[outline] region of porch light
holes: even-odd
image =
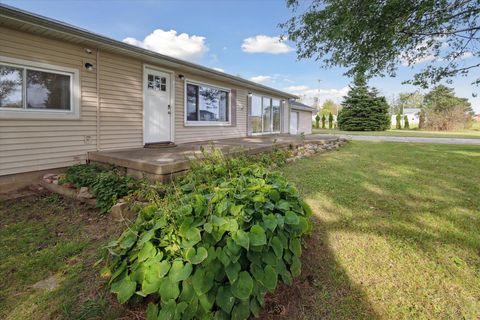
[[[248,97],[251,98],[252,98],[253,95],[252,92],[248,92]]]
[[[84,51],[88,54],[92,54],[92,50],[88,48],[84,48]]]
[[[86,64],[85,62],[85,66],[84,64],[86,70],[91,71],[93,70],[93,64],[92,64],[88,62]]]
[[[185,79],[185,76],[183,74],[179,74],[178,76],[180,80],[181,78],[181,80]]]

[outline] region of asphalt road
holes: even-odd
[[[372,136],[350,135],[341,134],[335,136],[351,140],[368,141],[380,141],[395,142],[418,143],[427,143],[450,144],[459,144],[480,145],[480,139],[456,138],[443,138],[411,137],[382,136]],[[326,138],[334,136],[330,134],[313,134],[312,136],[322,138]]]

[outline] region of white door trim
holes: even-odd
[[[143,64],[142,83],[142,89],[143,93],[142,96],[143,100],[142,105],[143,106],[142,113],[142,138],[144,146],[145,144],[145,111],[146,97],[145,82],[144,84],[147,69],[149,69],[170,74],[170,98],[171,114],[170,121],[171,119],[170,128],[170,132],[171,142],[175,142],[175,115],[176,111],[175,100],[175,86],[176,82],[175,73],[173,70],[161,68],[156,66],[147,64]]]

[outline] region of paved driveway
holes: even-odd
[[[480,145],[480,139],[456,138],[440,138],[412,137],[406,137],[384,136],[372,136],[350,135],[341,134],[339,135],[335,135],[337,137],[349,139],[353,140],[368,141],[388,141],[392,142],[425,143],[453,144],[463,144]],[[315,134],[311,136],[318,138],[324,138],[331,137],[334,135],[327,134]]]

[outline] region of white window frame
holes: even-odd
[[[261,117],[262,121],[262,132],[258,132],[254,133],[252,127],[252,135],[263,135],[280,134],[282,131],[282,123],[284,103],[281,98],[279,98],[262,94],[258,93],[252,93],[252,98],[256,96],[261,98],[262,108],[262,112]],[[270,127],[271,131],[267,132],[263,131],[264,126],[263,111],[263,99],[265,98],[270,99],[270,100],[272,104],[272,100],[277,100],[281,103],[279,104],[280,110],[279,109],[280,117],[280,127],[279,131],[273,131],[273,109],[272,107],[271,114],[271,120]],[[250,121],[251,114],[249,114],[248,117],[248,121]],[[251,103],[252,99],[250,99],[250,103]],[[251,125],[250,122],[249,125]]]
[[[70,76],[70,102],[71,110],[29,109],[25,108],[26,102],[26,89],[24,84],[22,86],[22,101],[23,105],[21,109],[8,108],[4,107],[0,107],[0,119],[55,119],[53,120],[60,119],[72,120],[79,119],[80,115],[80,87],[79,70],[77,69],[42,63],[22,59],[0,56],[0,64],[23,69],[23,73],[25,78],[26,69],[66,75]],[[26,79],[24,79],[24,83],[25,84]]]
[[[231,126],[231,121],[232,117],[231,110],[231,101],[232,97],[231,93],[231,89],[212,84],[193,80],[185,79],[184,84],[184,125],[187,126]],[[191,121],[187,120],[187,85],[189,84],[213,88],[213,89],[217,89],[228,92],[227,106],[228,112],[228,122],[212,121],[201,121],[199,120],[195,121]]]

